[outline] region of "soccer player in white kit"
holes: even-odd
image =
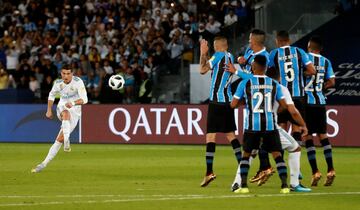
[[[71,68],[67,65],[62,67],[61,74],[61,79],[56,80],[49,94],[48,101],[46,116],[47,118],[52,119],[53,117],[52,107],[56,96],[60,94],[60,100],[57,106],[56,110],[58,119],[62,122],[60,131],[59,132],[54,143],[49,150],[48,154],[42,163],[38,164],[31,172],[36,173],[42,171],[53,158],[54,158],[64,142],[64,152],[70,152],[71,150],[69,136],[76,126],[80,118],[81,114],[81,105],[86,104],[88,101],[86,89],[82,80],[78,77],[74,76]]]

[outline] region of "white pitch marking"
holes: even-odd
[[[332,193],[293,193],[285,195],[283,194],[258,194],[236,195],[220,195],[216,196],[198,195],[150,195],[147,199],[146,195],[141,195],[138,197],[122,199],[100,200],[75,201],[64,202],[64,201],[41,202],[37,203],[36,202],[32,203],[8,203],[0,204],[0,207],[19,206],[27,206],[50,205],[54,205],[77,204],[82,204],[105,203],[119,203],[123,202],[146,201],[155,201],[178,200],[185,200],[208,199],[231,198],[242,198],[265,197],[270,197],[303,196],[311,196],[334,195],[360,195],[360,192],[334,192]],[[79,195],[77,196],[91,197],[98,195]],[[123,195],[104,195],[109,196],[125,196]],[[165,197],[158,197],[163,196]]]
[[[0,199],[3,198],[66,198],[79,197],[77,198],[88,197],[127,197],[131,198],[132,197],[136,198],[149,197],[182,197],[187,196],[191,197],[202,196],[204,195],[194,195],[188,194],[184,195],[180,194],[172,195],[163,195],[159,194],[149,195],[133,195],[113,194],[106,195],[104,194],[100,195],[92,194],[94,195],[89,194],[91,195],[0,195]]]

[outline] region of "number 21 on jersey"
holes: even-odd
[[[271,92],[266,93],[264,94],[261,92],[255,92],[252,98],[255,103],[256,100],[256,103],[253,109],[254,114],[255,113],[259,113],[270,112],[272,111],[272,107],[271,103],[272,99],[272,95]],[[265,107],[265,111],[264,109]]]

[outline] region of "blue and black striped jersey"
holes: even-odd
[[[240,100],[244,98],[246,102],[246,108],[247,110],[245,118],[245,123],[244,128],[248,131],[272,131],[276,129],[276,125],[275,116],[273,108],[275,101],[279,101],[284,98],[281,89],[280,84],[274,80],[264,75],[253,75],[251,78],[245,79],[240,83],[233,97]]]
[[[245,52],[244,57],[246,59],[246,63],[243,65],[242,66],[244,69],[246,73],[252,73],[251,66],[252,63],[256,55],[261,55],[265,56],[267,60],[267,64],[269,64],[269,54],[266,50],[266,48],[265,48],[258,52],[254,53],[254,51],[250,48],[248,47]]]
[[[317,54],[309,53],[309,58],[313,63],[316,70],[316,74],[311,76],[306,77],[305,90],[307,102],[307,104],[316,105],[326,105],[326,98],[323,92],[323,85],[326,79],[327,80],[335,77],[331,63],[328,59],[323,56],[319,54]]]
[[[301,49],[296,47],[289,46],[285,46],[272,50],[270,54],[270,60],[269,67],[273,67],[279,72],[280,76],[280,83],[289,89],[290,93],[291,93],[292,97],[304,97],[304,83],[303,79],[304,71],[305,66],[311,63],[309,59],[307,54]]]
[[[234,63],[234,58],[232,54],[228,52],[215,52],[215,54],[210,58],[209,63],[212,70],[210,90],[210,102],[223,103],[229,103],[232,99],[232,95],[231,88],[230,84],[232,79],[233,74],[225,70],[225,65],[229,63]]]

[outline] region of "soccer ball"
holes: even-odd
[[[108,82],[108,85],[114,90],[119,90],[123,88],[125,83],[125,82],[124,78],[120,75],[114,75],[112,76],[111,76]]]

